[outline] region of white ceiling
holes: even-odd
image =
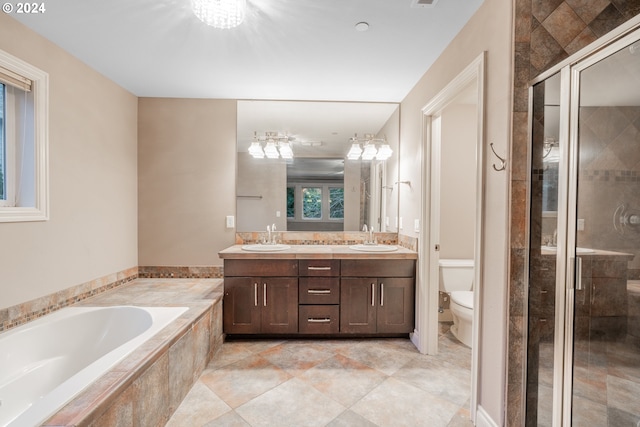
[[[478,8],[483,0],[439,0],[433,8],[412,7],[413,0],[248,0],[250,10],[243,24],[235,29],[221,30],[206,26],[191,13],[188,0],[57,0],[45,3],[46,12],[38,15],[11,15],[136,95],[143,97],[169,97],[357,101],[398,102],[402,100]],[[355,31],[355,24],[365,20],[370,26],[367,32]]]

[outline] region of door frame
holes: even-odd
[[[474,243],[474,307],[480,307],[482,283],[483,257],[481,249],[483,245],[484,179],[484,147],[485,143],[484,128],[485,70],[486,52],[482,52],[459,74],[422,108],[422,185],[424,189],[421,207],[421,223],[425,225],[420,232],[419,241],[419,270],[417,310],[417,330],[412,337],[421,353],[436,354],[438,346],[439,254],[435,247],[439,244],[440,148],[441,144],[439,118],[441,111],[472,83],[476,82],[477,119],[476,140],[476,211]],[[476,416],[478,385],[480,310],[475,308],[473,318],[470,414],[471,420],[475,423]]]

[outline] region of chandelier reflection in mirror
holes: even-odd
[[[246,0],[191,0],[191,8],[196,17],[206,24],[215,28],[224,29],[228,29],[236,27],[242,23],[245,17],[246,4]]]
[[[258,136],[257,132],[254,132],[253,142],[251,144],[248,151],[251,156],[255,158],[262,158],[266,157],[272,159],[276,159],[280,157],[284,159],[293,159],[293,152],[290,145],[289,138],[287,135],[281,135],[276,132],[265,132],[264,136]]]
[[[347,159],[352,160],[357,160],[361,158],[363,160],[387,160],[394,153],[387,142],[385,137],[381,138],[375,138],[373,134],[365,134],[364,138],[358,138],[357,133],[350,140],[351,146],[349,151],[347,154]],[[376,144],[379,144],[379,148],[376,148]]]

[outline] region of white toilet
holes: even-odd
[[[464,344],[470,347],[472,346],[472,333],[473,307],[474,298],[473,291],[474,264],[473,260],[467,259],[440,259],[439,264],[440,273],[439,276],[439,285],[440,291],[445,292],[450,295],[450,308],[453,319],[453,325],[450,330],[456,338]]]

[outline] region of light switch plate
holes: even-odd
[[[577,230],[580,231],[584,231],[585,227],[585,220],[583,219],[578,219],[577,222]]]
[[[226,228],[234,228],[235,226],[235,217],[230,215],[231,216],[226,216]]]
[[[419,219],[415,219],[414,222],[414,232],[419,232],[420,230],[420,223]]]

